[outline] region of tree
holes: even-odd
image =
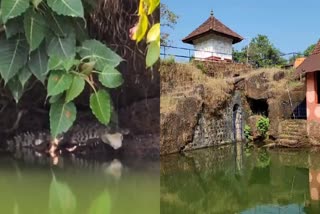
[[[309,46],[303,53],[304,56],[307,57],[310,55],[311,55],[311,54],[315,48],[316,44],[313,44]]]
[[[270,41],[267,36],[263,35],[258,35],[258,36],[252,39],[249,45],[245,47],[242,51],[243,53],[247,53],[248,57],[250,63],[257,67],[264,67],[280,65],[284,65],[287,61],[285,59],[281,57],[281,52],[276,48],[274,46]]]
[[[245,63],[247,60],[246,52],[242,51],[240,51],[233,49],[233,60],[236,62],[241,63]]]
[[[168,30],[173,29],[175,28],[173,27],[177,24],[177,20],[179,19],[179,16],[178,16],[168,8],[168,6],[163,3],[160,3],[160,7],[161,23],[161,45],[168,45],[170,41],[169,40],[169,35]]]

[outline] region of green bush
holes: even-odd
[[[245,125],[244,131],[244,135],[245,135],[247,141],[252,141],[253,139],[253,137],[251,133],[251,127],[249,125]]]
[[[262,116],[264,117],[262,117],[257,121],[256,126],[261,135],[265,138],[267,137],[267,133],[269,130],[270,125],[270,121],[269,118]]]

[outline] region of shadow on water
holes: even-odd
[[[130,213],[143,214],[160,213],[159,196],[160,198],[159,164],[159,160],[147,159],[117,159],[109,158],[101,154],[100,156],[90,157],[65,156],[60,158],[58,166],[53,166],[49,158],[32,156],[27,160],[15,160],[8,156],[1,156],[0,161],[0,213],[11,214],[103,214],[107,214],[111,213],[124,214]]]
[[[160,170],[161,174],[161,213],[166,214],[219,213],[320,213],[320,152],[316,151],[289,151],[273,150],[269,151],[262,149],[251,150],[246,148],[240,143],[237,144],[189,152],[182,155],[174,155],[162,157]]]

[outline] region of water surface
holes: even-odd
[[[56,167],[46,159],[41,161],[36,158],[26,161],[14,160],[10,157],[2,155],[0,159],[0,213],[7,214],[110,214],[155,214],[160,213],[160,208],[159,201],[160,195],[159,160],[145,160],[127,159],[121,160],[102,157],[98,160],[93,160],[71,157],[60,158],[59,163]]]
[[[301,213],[320,213],[320,152],[316,151],[303,151],[273,150],[268,152],[264,149],[254,150],[245,149],[241,144],[233,145],[194,151],[183,154],[167,156],[161,158],[161,214],[186,214],[233,213],[242,213],[246,214],[261,213],[278,213],[286,213],[290,214]]]

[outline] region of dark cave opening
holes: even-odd
[[[253,114],[258,115],[262,115],[268,117],[268,112],[269,106],[266,99],[257,99],[247,98],[248,103]]]
[[[291,119],[307,119],[307,113],[306,98],[300,103],[298,103],[294,109],[292,114],[291,115]]]

